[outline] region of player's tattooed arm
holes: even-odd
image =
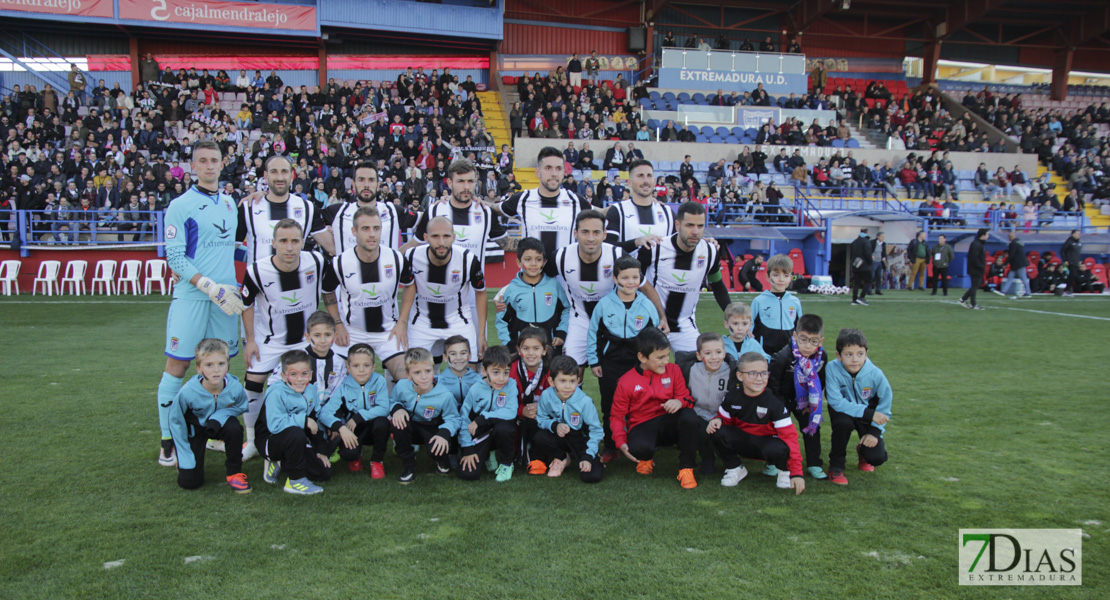
[[[323,302],[325,306],[337,305],[337,301],[336,294],[333,292],[323,294]]]
[[[503,250],[510,252],[515,252],[516,251],[521,238],[511,237],[506,236],[496,241]]]

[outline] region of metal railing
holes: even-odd
[[[985,209],[967,208],[961,206],[957,213],[939,216],[933,215],[921,217],[927,230],[964,230],[973,231],[984,227],[994,231],[1003,232],[1014,231],[1020,233],[1069,233],[1073,230],[1079,230],[1083,233],[1093,233],[1095,228],[1090,223],[1083,212],[1073,212],[1057,211],[1051,215],[1039,215],[1028,220],[1022,215],[1008,219],[1002,211]]]
[[[30,256],[30,250],[41,249],[54,249],[70,246],[77,246],[101,248],[112,247],[154,247],[159,257],[165,257],[164,236],[164,211],[109,209],[92,209],[85,211],[75,209],[55,210],[12,210],[15,226],[9,234],[15,236],[22,256]],[[136,213],[140,218],[129,218],[128,213]],[[0,219],[7,221],[8,215],[0,213]]]
[[[795,196],[802,195],[819,210],[845,210],[849,211],[868,210],[880,210],[906,213],[912,215],[916,213],[898,198],[890,194],[886,188],[880,187],[834,186],[794,185]]]

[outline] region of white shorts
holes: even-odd
[[[288,345],[280,344],[262,344],[258,345],[259,357],[253,360],[246,372],[256,374],[270,374],[280,367],[280,358],[284,353],[295,350],[304,350],[308,343],[303,341],[297,344]]]
[[[563,354],[572,358],[580,365],[587,364],[587,338],[590,320],[588,318],[576,317],[571,316],[569,320],[567,331],[567,336],[563,346]]]
[[[405,352],[400,346],[396,338],[390,339],[390,332],[374,333],[348,328],[349,340],[349,346],[337,347],[336,351],[339,356],[346,359],[350,346],[361,343],[370,345],[379,361],[383,364],[395,356],[401,355]]]
[[[435,329],[417,324],[411,324],[408,328],[408,348],[426,348],[432,353],[433,357],[440,358],[443,354],[444,342],[447,338],[457,335],[465,337],[469,344],[471,356],[471,362],[476,362],[478,355],[478,347],[475,327],[469,323],[459,323],[447,329]]]
[[[682,332],[672,332],[668,334],[668,338],[674,352],[696,352],[697,348],[697,339],[701,332],[689,326],[688,325]]]

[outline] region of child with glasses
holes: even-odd
[[[766,388],[770,373],[767,360],[759,353],[749,352],[740,356],[737,368],[738,385],[732,384],[716,415],[708,424],[706,431],[710,436],[726,468],[720,484],[727,487],[735,486],[749,474],[742,462],[741,456],[764,461],[777,467],[777,488],[794,489],[796,494],[801,494],[805,487],[796,430],[785,406]]]
[[[859,329],[842,329],[837,338],[836,345],[837,359],[829,363],[827,369],[827,394],[832,431],[829,478],[834,484],[847,485],[848,481],[844,475],[847,445],[853,432],[860,436],[860,443],[856,446],[859,470],[869,473],[888,459],[883,438],[885,427],[891,417],[892,389],[884,373],[868,359],[868,344],[865,335]]]
[[[815,479],[826,479],[828,475],[822,470],[821,446],[819,428],[823,420],[822,408],[825,383],[825,366],[829,359],[823,347],[823,320],[818,315],[808,314],[799,318],[790,342],[770,359],[770,378],[768,386],[772,394],[782,402],[797,420],[802,429],[802,439],[804,443],[806,472]]]

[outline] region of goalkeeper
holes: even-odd
[[[172,201],[165,213],[165,243],[169,266],[181,279],[175,288],[167,319],[165,353],[167,360],[158,389],[158,410],[161,433],[161,448],[158,459],[161,466],[174,467],[177,461],[169,426],[169,411],[193,356],[194,349],[203,338],[214,338],[227,342],[231,358],[239,352],[239,316],[243,308],[235,272],[236,232],[237,216],[232,198],[219,192],[219,175],[222,168],[222,152],[214,141],[200,141],[194,145],[192,165],[198,182],[182,195]]]

